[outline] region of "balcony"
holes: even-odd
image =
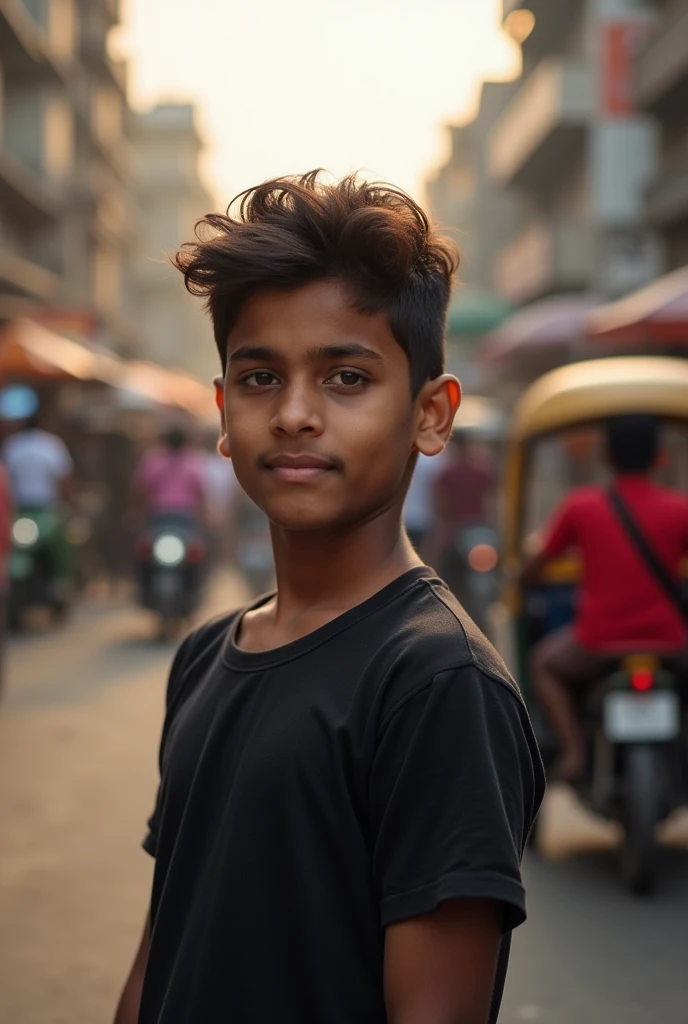
[[[688,220],[688,143],[682,149],[662,165],[647,190],[646,197],[646,211],[648,222],[655,228],[668,228],[675,223]]]
[[[491,175],[501,186],[516,185],[536,190],[553,180],[575,155],[585,140],[594,110],[594,94],[591,70],[585,62],[549,58],[540,62],[513,97],[494,127],[488,159]]]
[[[120,92],[125,94],[127,85],[127,66],[124,60],[113,60],[108,53],[106,37],[94,31],[84,31],[81,38],[80,50],[82,61],[91,72],[115,85]]]
[[[688,0],[672,0],[655,24],[649,40],[638,60],[636,76],[636,98],[639,105],[652,111],[675,110],[678,114],[688,102]]]
[[[58,218],[63,208],[63,198],[55,187],[44,178],[36,174],[12,153],[0,145],[0,202],[11,208],[13,212],[30,223],[43,219],[53,220]]]
[[[72,76],[72,62],[56,50],[46,32],[18,0],[0,0],[0,52],[2,56],[3,70],[6,76],[29,77],[35,82],[46,81],[52,83],[62,83]]]
[[[559,291],[573,291],[587,288],[594,274],[594,235],[591,226],[584,222],[556,220],[550,223],[538,220],[533,222],[519,235],[501,250],[496,263],[495,284],[499,293],[512,302],[522,304]]]
[[[60,280],[54,273],[14,252],[11,248],[6,247],[4,240],[0,238],[0,293],[8,293],[20,296],[28,296],[44,302],[55,300],[59,293]]]

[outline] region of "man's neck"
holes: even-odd
[[[395,509],[349,531],[308,533],[280,531],[278,527],[272,530],[277,580],[277,596],[274,608],[275,624],[311,613],[331,618],[331,613],[338,615],[372,596],[407,570],[422,564],[406,537],[401,525],[400,510]]]

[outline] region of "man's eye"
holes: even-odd
[[[328,383],[332,383],[348,387],[353,387],[365,383],[366,379],[361,373],[354,371],[346,370],[342,370],[333,375],[328,379]]]
[[[279,382],[273,373],[266,371],[256,371],[247,375],[241,379],[241,383],[250,387],[262,387],[271,386]]]

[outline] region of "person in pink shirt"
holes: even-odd
[[[201,523],[206,517],[205,478],[203,460],[200,453],[189,446],[186,432],[180,427],[173,427],[164,435],[162,444],[143,454],[134,478],[134,497],[139,510],[148,518],[172,514],[187,516]]]

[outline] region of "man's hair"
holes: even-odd
[[[427,379],[438,377],[444,370],[445,321],[453,277],[458,267],[458,252],[452,242],[435,233],[422,209],[404,192],[384,184],[365,182],[353,174],[332,185],[322,181],[317,170],[301,176],[277,178],[248,190],[235,199],[225,215],[209,214],[196,224],[196,241],[184,244],[173,260],[183,273],[188,291],[206,298],[224,371],[228,336],[246,300],[262,288],[294,289],[321,280],[339,280],[351,289],[352,306],[364,314],[384,313],[394,336],[409,358],[412,391],[415,396]]]
[[[659,443],[659,425],[655,416],[644,414],[630,414],[616,416],[609,419],[606,424],[608,457],[613,468],[619,472],[636,472],[645,473],[651,470],[656,460]]]

